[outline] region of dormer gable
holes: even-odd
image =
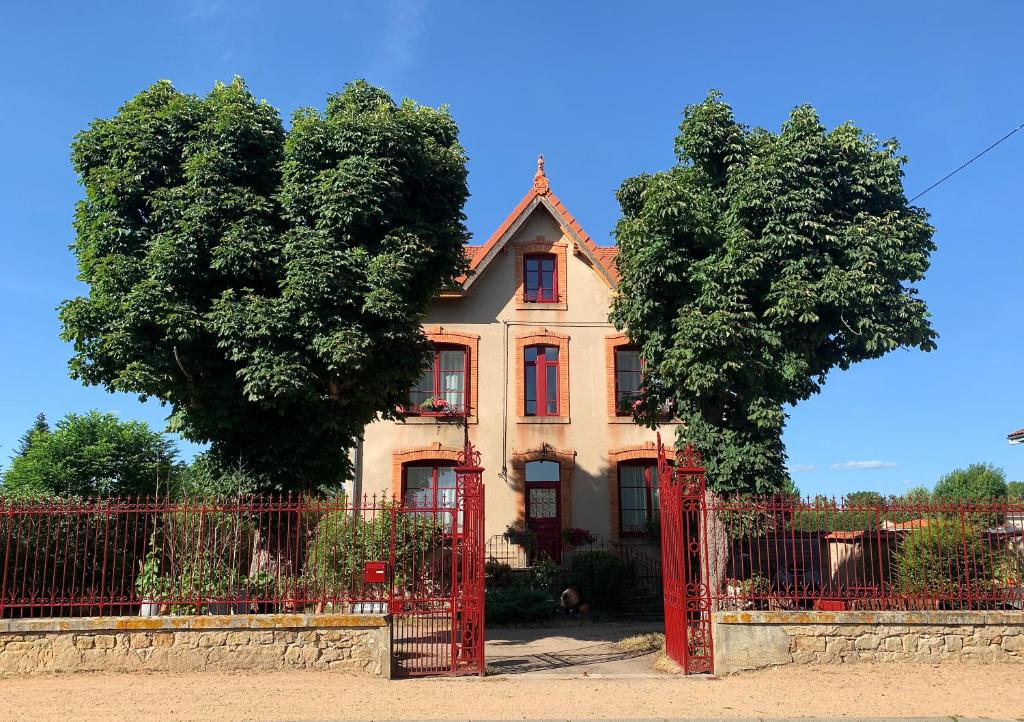
[[[544,157],[540,154],[537,161],[537,168],[531,188],[483,246],[466,246],[470,269],[466,276],[457,279],[463,288],[454,295],[469,291],[477,283],[493,260],[500,254],[535,213],[545,213],[571,244],[573,253],[584,259],[604,283],[610,288],[617,287],[618,273],[615,265],[616,247],[600,247],[594,242],[551,189],[544,168]]]

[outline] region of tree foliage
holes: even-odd
[[[704,102],[687,108],[674,145],[678,163],[667,171],[627,179],[616,193],[622,210],[615,232],[620,250],[617,261],[621,279],[611,318],[642,350],[648,369],[639,420],[655,424],[658,409],[672,402],[681,421],[678,442],[690,441],[704,453],[710,485],[721,491],[774,491],[784,487],[786,476],[782,433],[787,416],[784,409],[818,393],[829,371],[881,356],[901,346],[933,350],[936,336],[914,285],[924,277],[934,245],[925,210],[908,205],[902,185],[902,157],[895,141],[880,142],[848,122],[828,132],[811,106],[796,107],[778,134],[738,124],[730,107],[714,92]]]
[[[55,429],[47,434],[36,433],[30,446],[24,455],[14,458],[3,476],[3,492],[14,497],[89,497],[119,495],[152,495],[159,480],[162,487],[180,471],[175,462],[175,452],[170,442],[143,422],[135,421],[122,422],[113,414],[93,411],[83,415],[69,414],[58,422]]]
[[[985,500],[1007,497],[1008,487],[1004,470],[991,464],[983,463],[975,463],[964,469],[957,469],[943,476],[936,484],[934,492],[935,497],[964,500]]]
[[[44,413],[39,412],[32,426],[23,433],[19,440],[16,456],[25,456],[31,447],[38,435],[44,435],[50,433],[50,428]]]
[[[360,81],[329,97],[325,113],[309,108],[296,112],[287,132],[275,108],[254,98],[239,78],[200,97],[179,92],[163,80],[126,102],[113,118],[96,120],[74,140],[72,160],[87,195],[77,208],[73,249],[90,293],[62,305],[63,337],[75,344],[70,373],[85,383],[156,398],[171,405],[170,428],[193,441],[211,443],[211,459],[229,469],[242,465],[263,477],[265,488],[290,489],[338,485],[348,470],[346,450],[377,413],[391,418],[422,368],[426,344],[419,325],[430,298],[465,267],[462,207],[467,196],[465,160],[456,125],[446,110],[394,102],[384,91]]]

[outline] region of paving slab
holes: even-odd
[[[488,629],[486,647],[487,674],[500,675],[505,674],[560,677],[591,676],[596,678],[621,677],[652,677],[664,675],[651,669],[658,653],[651,651],[625,651],[616,647],[616,642],[634,635],[663,632],[663,623],[604,623],[566,627]]]

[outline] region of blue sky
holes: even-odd
[[[22,431],[41,410],[53,420],[68,412],[100,408],[161,426],[167,409],[69,381],[54,307],[81,291],[70,251],[72,208],[81,193],[68,161],[68,145],[75,133],[157,79],[170,78],[179,89],[204,94],[214,82],[242,74],[255,94],[268,99],[287,118],[298,106],[323,106],[326,94],[359,76],[427,104],[449,103],[471,158],[468,226],[480,243],[527,190],[538,151],[544,153],[554,189],[595,239],[607,244],[618,212],[612,193],[624,177],[670,166],[673,139],[684,104],[700,101],[710,87],[722,89],[742,122],[776,129],[794,105],[809,101],[830,127],[848,119],[880,137],[898,137],[910,158],[905,185],[912,196],[1024,120],[1024,85],[1020,81],[1019,32],[1024,23],[1024,6],[1014,3],[742,3],[566,2],[464,3],[385,0],[376,3],[197,0],[145,2],[90,2],[5,3],[0,16],[0,455],[5,462]],[[831,376],[823,394],[795,408],[785,437],[798,486],[809,493],[872,489],[897,493],[914,484],[930,484],[945,471],[982,459],[1003,466],[1011,479],[1024,479],[1024,447],[1009,447],[1005,434],[1024,425],[1020,283],[1024,264],[1019,208],[1024,190],[1024,131],[919,201],[931,212],[939,248],[923,290],[940,337],[936,353],[900,352]]]

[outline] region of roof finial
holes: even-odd
[[[537,160],[537,170],[534,179],[534,190],[540,195],[545,195],[549,193],[549,183],[544,170],[544,163],[545,163],[543,154],[539,154]]]

